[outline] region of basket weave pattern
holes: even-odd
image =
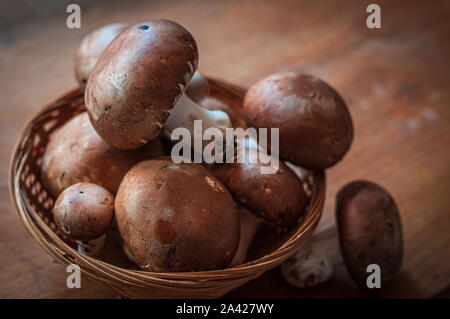
[[[277,266],[293,254],[308,241],[320,218],[324,203],[325,191],[325,176],[323,172],[314,172],[305,183],[310,199],[305,215],[296,232],[277,250],[257,260],[223,270],[199,272],[162,273],[123,269],[91,257],[79,253],[75,248],[75,243],[58,232],[53,221],[51,211],[54,200],[43,187],[40,178],[40,168],[43,154],[51,133],[77,114],[85,110],[82,94],[77,88],[43,109],[26,125],[12,154],[10,170],[10,187],[12,203],[23,224],[29,232],[55,261],[64,265],[78,264],[84,276],[95,282],[103,283],[117,291],[121,296],[135,298],[213,298],[221,296],[233,289],[259,276],[269,269]],[[210,79],[210,96],[227,104],[238,110],[241,106],[245,90],[218,80]]]

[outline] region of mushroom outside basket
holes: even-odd
[[[309,202],[301,221],[297,224],[295,233],[276,250],[256,260],[227,269],[201,272],[147,272],[121,268],[79,253],[74,247],[74,242],[63,236],[58,236],[51,212],[54,200],[43,187],[40,178],[40,168],[43,154],[52,132],[77,114],[85,110],[83,96],[77,88],[46,107],[31,119],[24,128],[12,154],[9,181],[12,201],[17,213],[27,230],[52,257],[55,261],[64,265],[75,264],[80,266],[83,276],[95,282],[106,285],[118,292],[121,296],[133,298],[214,298],[219,297],[232,290],[261,275],[266,271],[279,265],[304,245],[310,238],[321,216],[325,195],[325,175],[323,171],[316,171],[304,184],[309,190]],[[226,103],[237,110],[241,107],[245,90],[218,80],[210,79],[210,97]]]

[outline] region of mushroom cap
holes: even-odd
[[[89,121],[87,113],[83,112],[73,118],[53,133],[43,156],[41,168],[41,175],[44,186],[55,199],[62,190],[77,182],[90,182],[100,185],[115,194],[123,177],[132,166],[141,161],[162,155],[163,151],[162,145],[159,139],[153,140],[140,149],[133,151],[123,151],[115,149],[105,142],[95,131]]]
[[[303,186],[302,182],[290,168],[282,161],[279,162],[279,169],[273,174],[261,174],[261,162],[251,163],[247,160],[246,163],[236,163],[238,162],[216,165],[212,170],[213,174],[224,184],[233,196],[235,201],[257,216],[274,225],[283,226],[290,226],[296,223],[303,212],[305,207],[307,198]]]
[[[378,264],[381,269],[381,282],[387,284],[400,269],[403,256],[403,245],[401,221],[398,209],[393,199],[385,189],[373,183],[365,181],[355,181],[346,185],[338,192],[336,200],[336,214],[340,246],[348,272],[355,282],[362,286],[366,286],[368,264]]]
[[[113,215],[114,196],[104,188],[95,184],[89,183],[77,183],[66,188],[58,197],[52,210],[55,223],[58,229],[67,236],[75,240],[88,241],[99,237],[105,233],[111,223]]]
[[[322,170],[335,164],[348,152],[353,139],[353,127],[350,114],[344,101],[334,89],[321,80],[313,76],[291,72],[270,75],[255,84],[248,90],[244,100],[243,114],[249,127],[264,128],[279,128],[279,150],[280,156],[305,168],[317,170]]]
[[[99,59],[88,81],[85,94],[86,106],[89,113],[91,122],[99,135],[109,144],[116,148],[125,150],[136,149],[156,137],[162,129],[171,109],[176,103],[188,85],[197,67],[198,59],[198,52],[196,42],[190,33],[177,23],[162,19],[155,19],[141,22],[130,26],[112,41]]]
[[[115,206],[117,225],[125,244],[141,269],[149,271],[199,271],[225,268],[232,260],[238,247],[240,234],[240,222],[235,203],[226,188],[205,168],[198,164],[184,163],[176,164],[168,157],[161,158],[142,162],[133,167],[125,176],[120,186],[116,197]]]
[[[78,49],[75,62],[75,77],[81,88],[84,91],[89,76],[96,64],[98,59],[106,48],[116,36],[123,32],[128,25],[124,23],[115,23],[113,24],[109,24],[95,30],[84,37]]]

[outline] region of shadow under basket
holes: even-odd
[[[124,297],[135,298],[214,298],[219,297],[232,290],[261,275],[266,271],[277,266],[293,254],[309,240],[320,218],[323,209],[325,193],[325,172],[313,172],[306,182],[304,187],[308,188],[309,204],[302,219],[296,227],[296,231],[276,250],[256,260],[230,268],[221,270],[197,272],[147,272],[121,268],[79,253],[70,240],[57,232],[51,213],[54,200],[43,187],[40,178],[40,168],[43,154],[52,132],[77,114],[85,111],[83,97],[79,89],[75,89],[43,109],[27,123],[13,152],[11,160],[9,181],[12,202],[20,219],[28,231],[55,261],[64,265],[75,264],[79,265],[83,275],[93,281],[109,286]],[[227,104],[237,111],[241,108],[245,90],[215,79],[209,79],[210,83],[209,97]]]

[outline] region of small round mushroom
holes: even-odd
[[[52,134],[44,154],[41,167],[41,175],[44,186],[51,194],[55,198],[66,188],[73,184],[80,182],[89,182],[100,185],[112,193],[115,194],[124,175],[135,164],[143,160],[157,157],[163,154],[163,149],[160,140],[156,139],[136,151],[120,151],[107,144],[95,131],[89,121],[88,115],[84,112],[76,116]]]
[[[198,164],[185,163],[175,164],[168,156],[157,159],[142,162],[134,166],[125,176],[119,188],[115,203],[115,210],[117,225],[126,246],[140,268],[149,271],[199,271],[226,268],[232,260],[238,247],[240,232],[239,218],[234,201],[224,186],[205,168]]]
[[[111,42],[118,35],[125,30],[128,25],[124,23],[115,23],[113,24],[109,24],[95,30],[86,36],[83,39],[78,49],[75,62],[75,77],[80,86],[81,90],[84,91],[89,76],[97,62],[98,58],[100,57],[104,50]]]
[[[336,202],[336,214],[337,226],[333,223],[322,220],[311,240],[292,257],[282,264],[281,270],[283,276],[289,284],[301,288],[314,286],[326,281],[332,276],[336,267],[344,261],[350,277],[359,285],[365,288],[368,275],[367,266],[371,264],[379,264],[381,271],[381,285],[388,283],[400,269],[403,253],[403,248],[401,222],[397,207],[391,196],[382,188],[374,183],[363,181],[355,181],[346,185],[338,192]]]
[[[220,111],[209,111],[201,107],[184,93],[197,67],[198,59],[197,45],[191,34],[177,23],[163,19],[155,19],[146,21],[130,26],[111,42],[99,59],[87,83],[85,101],[91,122],[98,134],[109,144],[118,149],[129,150],[138,148],[155,138],[164,127],[170,132],[179,127],[187,127],[193,134],[193,124],[196,119],[202,119],[204,129],[211,127],[226,128],[232,125],[227,115]]]
[[[325,169],[340,161],[349,149],[353,139],[353,127],[350,114],[344,101],[334,89],[321,80],[313,76],[291,72],[285,72],[271,75],[259,81],[248,90],[244,100],[243,114],[249,127],[264,128],[279,128],[279,153],[281,157],[308,169],[319,170]]]
[[[66,188],[58,197],[52,211],[54,220],[57,228],[64,234],[73,239],[83,241],[87,241],[98,238],[106,232],[113,218],[113,212],[114,198],[112,194],[102,187],[91,183],[77,183]]]

